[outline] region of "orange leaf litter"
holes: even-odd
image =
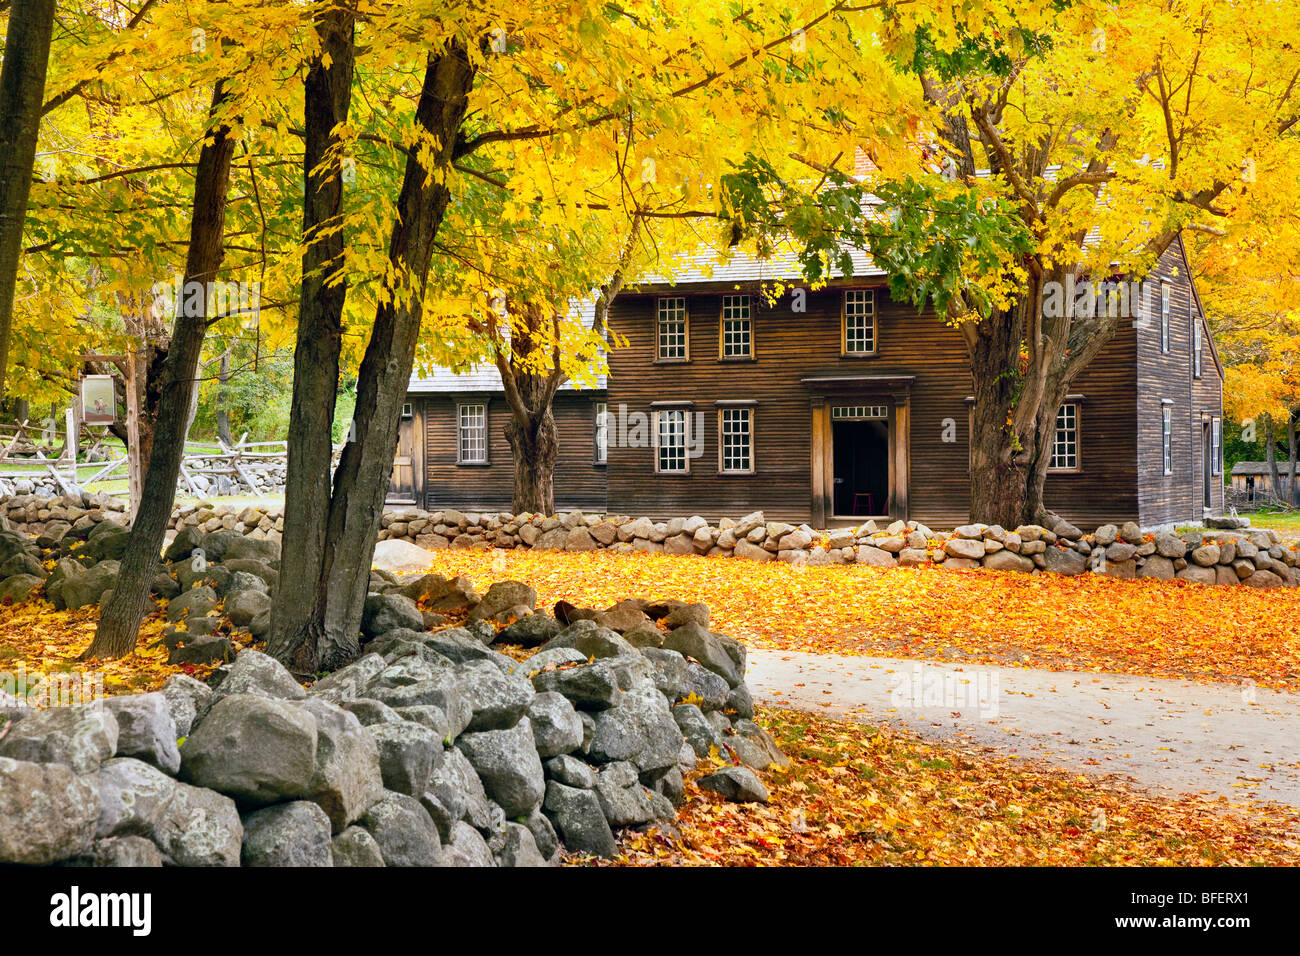
[[[771,796],[770,804],[733,804],[688,782],[686,804],[679,810],[675,832],[661,828],[622,837],[615,865],[1258,865],[1296,865],[1300,860],[1300,810],[1272,805],[1240,805],[1193,796],[1170,800],[1134,791],[1112,778],[1086,776],[991,754],[986,750],[928,743],[902,732],[793,711],[765,709],[759,718],[791,759],[791,768],[762,774]],[[574,863],[605,865],[603,861],[580,857]]]
[[[949,571],[931,567],[881,569],[861,566],[797,567],[724,557],[456,549],[437,552],[430,570],[447,575],[467,574],[481,593],[494,581],[519,578],[536,588],[543,607],[563,598],[579,606],[605,607],[625,597],[673,598],[707,603],[712,610],[712,627],[754,647],[840,654],[951,659],[1030,668],[1108,672],[1220,682],[1252,680],[1260,686],[1300,690],[1300,589],[1263,590],[1203,586],[1181,581],[1123,581],[1090,574],[1072,577],[981,571]]]

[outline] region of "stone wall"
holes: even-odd
[[[360,659],[305,688],[272,657],[247,649],[204,682],[178,674],[158,692],[117,697],[87,705],[30,709],[0,694],[0,864],[143,866],[543,866],[574,852],[611,857],[619,830],[670,826],[685,795],[685,774],[700,774],[697,785],[736,802],[767,802],[767,792],[757,772],[789,761],[753,719],[743,644],[709,630],[705,605],[630,599],[604,610],[558,607],[559,619],[535,608],[536,593],[522,581],[496,582],[480,597],[467,580],[428,575],[405,583],[384,580],[367,602]],[[198,579],[171,606],[211,588]],[[225,612],[231,609],[232,585],[245,570],[226,575]],[[464,624],[428,631],[427,615]],[[188,566],[192,552],[184,545],[172,565]],[[185,617],[205,613],[196,603]]]
[[[409,508],[384,513],[379,540],[405,540],[430,551],[451,548],[529,548],[573,551],[658,552],[734,557],[805,565],[856,564],[885,567],[923,565],[965,570],[978,568],[1035,573],[1045,571],[1070,575],[1091,572],[1122,578],[1184,579],[1204,584],[1268,587],[1300,585],[1300,559],[1295,542],[1284,542],[1274,531],[1244,528],[1182,532],[1145,531],[1134,524],[1106,525],[1089,534],[1056,517],[1048,527],[1029,525],[1011,530],[975,524],[940,533],[914,521],[885,524],[869,521],[858,527],[825,531],[766,520],[761,511],[712,525],[699,516],[656,522],[649,519],[572,512],[564,516],[424,510]],[[103,519],[121,521],[120,502],[107,496],[89,496],[75,507],[66,498],[44,499],[27,496],[0,502],[10,529],[55,540],[70,522],[80,522],[83,529]],[[236,506],[199,502],[175,509],[171,523],[174,530],[231,531],[257,539],[279,540],[284,518],[279,507]]]

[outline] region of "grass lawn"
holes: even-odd
[[[1255,512],[1245,513],[1240,516],[1250,519],[1252,528],[1260,528],[1273,529],[1284,535],[1293,539],[1300,538],[1300,510],[1289,512]]]

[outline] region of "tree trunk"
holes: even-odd
[[[1289,474],[1287,504],[1293,508],[1300,504],[1300,492],[1297,488],[1297,423],[1300,418],[1300,413],[1293,413],[1288,417],[1287,434],[1288,442]]]
[[[970,516],[973,521],[1013,528],[1021,524],[1026,502],[1026,472],[1014,459],[1021,442],[1014,440],[1010,423],[1017,396],[1017,365],[1019,360],[1020,324],[1013,316],[995,313],[991,318],[983,320],[967,335],[972,376],[974,401],[972,409],[970,483]]]
[[[11,337],[16,282],[22,247],[22,239],[43,104],[45,85],[55,10],[54,0],[13,0],[9,13],[8,30],[0,76],[0,394],[3,394]]]
[[[139,514],[135,516],[111,600],[103,608],[94,640],[82,659],[120,657],[132,652],[146,610],[174,498],[199,362],[207,324],[207,295],[200,309],[179,307],[160,385],[161,398]],[[188,291],[194,282],[206,289],[215,278],[223,256],[224,221],[234,143],[228,126],[220,122],[203,142],[195,175],[194,199],[184,285]],[[223,85],[219,83],[214,91],[210,116],[215,119],[227,100]]]
[[[1049,375],[1044,388],[1035,424],[1036,429],[1033,455],[1027,466],[1027,479],[1026,498],[1021,518],[1024,524],[1043,524],[1048,510],[1045,498],[1045,484],[1054,449],[1057,417],[1057,413],[1068,392],[1070,382],[1061,377]]]
[[[326,278],[343,271],[346,235],[334,226],[342,210],[343,190],[340,145],[334,130],[348,119],[354,60],[354,19],[343,7],[328,7],[316,22],[322,53],[312,62],[305,81],[304,234],[303,277],[295,347],[293,389],[289,427],[284,526],[281,565],[285,571],[277,584],[267,651],[300,674],[314,673],[318,668],[319,645],[323,639],[323,616],[314,610],[324,600],[322,575],[330,499],[333,420],[339,379],[343,314],[347,290],[346,280],[327,285]]]
[[[233,445],[230,429],[230,421],[228,401],[229,397],[227,388],[230,378],[230,351],[228,347],[221,355],[218,376],[218,386],[216,400],[217,407],[215,416],[216,424],[217,437],[228,446]]]
[[[358,377],[353,440],[346,445],[334,477],[319,559],[311,554],[308,569],[320,568],[314,583],[304,575],[305,568],[282,558],[282,573],[276,599],[282,634],[297,636],[278,640],[275,655],[300,673],[339,667],[355,657],[359,649],[358,634],[382,509],[392,472],[401,409],[413,367],[423,308],[423,297],[435,238],[451,196],[445,182],[467,106],[475,72],[463,46],[452,42],[441,53],[429,55],[415,122],[432,149],[409,152],[388,254],[396,281],[406,287],[392,290],[378,309]],[[328,430],[315,434],[317,456],[328,450]],[[311,603],[291,603],[290,594],[312,593]],[[291,517],[286,510],[286,538]]]
[[[514,465],[514,484],[511,509],[517,514],[527,512],[551,515],[555,513],[553,476],[558,447],[558,437],[552,406],[548,400],[541,408],[533,410],[523,416],[513,411],[504,431],[511,448]]]
[[[1276,453],[1276,439],[1275,424],[1271,415],[1264,415],[1265,444],[1265,458],[1269,476],[1272,500],[1277,504],[1283,504],[1286,500],[1282,493],[1282,485],[1280,471]]]

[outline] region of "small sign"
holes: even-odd
[[[87,425],[102,425],[111,424],[116,421],[116,408],[114,378],[110,375],[91,375],[81,378],[82,421]]]

